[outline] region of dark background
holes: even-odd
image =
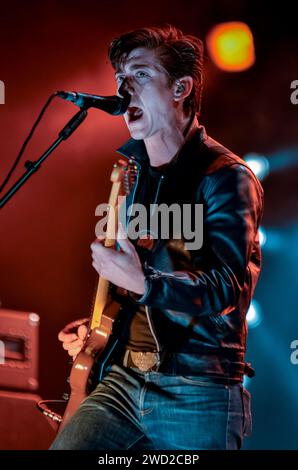
[[[6,85],[6,104],[0,106],[0,182],[2,182],[41,108],[50,94],[58,89],[75,90],[104,95],[115,94],[112,69],[108,62],[106,52],[110,40],[116,35],[129,29],[168,22],[204,39],[210,28],[218,22],[234,20],[245,21],[251,28],[255,39],[256,63],[249,71],[238,73],[224,73],[214,66],[206,53],[204,95],[201,120],[210,135],[240,155],[255,152],[265,155],[271,164],[271,171],[264,183],[266,208],[263,223],[267,231],[267,242],[263,251],[263,270],[255,295],[262,309],[263,322],[249,333],[248,359],[252,361],[257,373],[256,378],[247,385],[253,395],[254,435],[245,443],[248,449],[298,449],[298,433],[298,367],[290,363],[290,342],[298,338],[297,298],[298,226],[297,221],[298,107],[290,103],[290,83],[298,78],[298,44],[296,19],[292,4],[239,1],[182,1],[141,2],[130,0],[123,2],[78,1],[60,2],[56,0],[40,2],[30,0],[22,4],[16,1],[0,2],[0,78]],[[88,118],[72,138],[61,146],[0,213],[0,297],[4,308],[36,312],[41,316],[40,353],[40,393],[45,398],[60,397],[65,388],[65,378],[68,372],[67,357],[57,341],[57,332],[69,321],[89,314],[96,276],[91,264],[90,245],[94,238],[95,206],[107,200],[110,188],[109,176],[116,157],[115,149],[129,137],[123,120],[91,109]],[[56,137],[57,133],[76,111],[74,105],[56,99],[42,121],[23,161],[37,158]],[[24,171],[21,164],[14,178]]]

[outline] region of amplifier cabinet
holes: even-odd
[[[14,311],[10,310],[0,309],[0,388],[17,389],[32,391],[38,390],[38,349],[39,327],[39,316],[35,313]]]

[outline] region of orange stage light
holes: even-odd
[[[208,34],[206,38],[207,46],[209,54],[216,66],[225,71],[235,72],[238,71],[243,71],[251,67],[255,61],[255,54],[253,36],[249,26],[241,22],[229,22],[216,25]]]

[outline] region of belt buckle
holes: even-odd
[[[149,370],[152,370],[155,365],[157,365],[158,361],[158,353],[153,352],[149,351],[148,352],[138,351],[134,351],[130,350],[130,356],[132,361],[136,366],[139,369],[143,372],[145,372]]]

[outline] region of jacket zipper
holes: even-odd
[[[156,344],[158,354],[161,350],[161,346],[158,340],[157,335],[156,333],[148,306],[145,306],[146,315],[150,330]],[[161,175],[158,184],[152,210],[151,215],[152,216],[155,210],[155,205],[157,201],[160,189],[161,184],[164,179],[164,175]],[[160,362],[160,357],[159,360]]]
[[[151,333],[156,344],[158,354],[161,350],[160,343],[159,343],[153,323],[151,317],[148,306],[145,305],[145,310],[147,319]],[[138,162],[138,171],[135,184],[134,187],[134,191],[132,196],[132,200],[131,204],[135,203],[134,202],[136,191],[138,185],[139,179],[139,175],[141,170],[141,166]],[[154,203],[155,206],[157,200],[161,184],[164,178],[164,175],[161,175],[156,192]],[[127,227],[130,221],[131,216],[129,216],[126,228],[127,231]],[[136,162],[135,158],[132,156],[129,158]],[[153,205],[153,211],[155,207]]]
[[[158,196],[161,184],[164,178],[164,175],[161,175],[159,180],[158,185],[156,192],[155,199],[153,203],[153,207],[152,209],[151,216],[153,215],[155,210],[155,206],[157,201]]]
[[[145,309],[148,322],[151,333],[156,344],[158,354],[161,350],[160,344],[159,342],[156,334],[155,329],[153,326],[153,324],[150,313],[149,308],[149,307],[145,305]]]
[[[139,177],[141,170],[141,165],[137,162],[133,156],[129,157],[129,160],[132,160],[137,164],[138,168],[136,179],[134,186],[134,188],[133,192],[131,206],[134,202],[135,196],[137,188],[139,181]],[[131,215],[128,218],[127,216],[126,229],[126,233],[129,223],[130,223]]]

